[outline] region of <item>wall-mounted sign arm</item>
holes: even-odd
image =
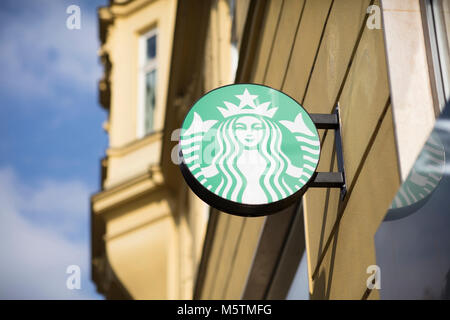
[[[326,129],[337,130],[339,127],[339,119],[337,113],[333,113],[335,114],[310,114],[310,116],[315,125],[317,129]]]
[[[317,129],[335,130],[335,146],[337,159],[338,169],[339,172],[316,172],[309,187],[322,188],[320,187],[329,188],[341,188],[341,199],[343,199],[346,193],[347,189],[346,190],[345,175],[343,153],[340,121],[339,112],[339,105],[337,105],[333,114],[309,114]]]
[[[343,188],[345,185],[344,176],[342,172],[316,172],[313,176],[312,181],[309,186],[309,187],[314,188]]]

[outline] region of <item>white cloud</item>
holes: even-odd
[[[28,201],[21,201],[17,208],[33,220],[38,219],[41,221],[42,225],[51,228],[57,226],[61,233],[67,236],[79,233],[81,228],[87,228],[88,224],[88,218],[85,213],[89,211],[89,194],[88,187],[82,182],[73,180],[69,181],[59,181],[48,179],[40,182],[35,188],[26,187],[22,187],[22,193]]]
[[[68,220],[77,225],[76,219],[81,220],[86,219],[88,213],[86,208],[72,206],[77,201],[87,201],[80,196],[85,197],[86,191],[63,194],[72,188],[70,182],[62,183],[59,191],[56,182],[44,183],[44,189],[30,192],[30,187],[19,180],[13,169],[9,168],[0,168],[0,255],[2,263],[0,265],[0,299],[90,299],[100,297],[93,292],[93,284],[89,281],[90,268],[89,245],[87,239],[81,242],[68,240],[62,231],[66,227],[64,219],[59,226],[56,218],[52,228],[42,227],[37,219],[29,220],[22,212],[24,203],[28,202],[27,206],[37,204],[37,213],[42,212],[48,215],[55,211],[62,216],[69,216]],[[66,288],[67,277],[66,268],[73,264],[81,267],[82,279],[81,290],[70,290]],[[82,187],[75,181],[74,186]]]
[[[78,181],[64,181],[60,182],[52,180],[47,180],[41,183],[41,189],[32,194],[27,205],[40,213],[53,212],[63,212],[71,217],[76,219],[80,212],[87,210],[85,204],[88,200],[88,193],[86,185]]]

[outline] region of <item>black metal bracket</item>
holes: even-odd
[[[310,114],[310,116],[315,125],[317,129],[330,129],[335,130],[339,129],[339,118],[337,113],[332,113],[334,114]]]
[[[344,165],[342,142],[341,129],[339,111],[339,103],[335,109],[334,113],[330,114],[309,114],[317,129],[335,130],[335,147],[337,159],[338,172],[316,172],[312,178],[312,182],[310,183],[310,187],[317,188],[341,188],[341,201],[345,196],[347,190]]]
[[[345,185],[344,177],[342,172],[317,172],[312,177],[313,181],[311,183],[309,187],[320,188],[343,188]]]

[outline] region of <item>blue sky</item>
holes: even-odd
[[[97,299],[103,297],[96,293],[90,278],[90,262],[89,195],[99,190],[99,162],[107,145],[107,137],[101,126],[107,115],[98,103],[97,84],[102,72],[97,53],[99,44],[98,37],[96,7],[107,4],[106,0],[67,1],[45,0],[0,1],[0,228],[0,299],[22,298],[37,299]],[[66,289],[66,267],[74,264],[80,266],[82,278],[80,291]],[[66,26],[66,8],[73,3],[81,8],[81,30],[69,30]]]

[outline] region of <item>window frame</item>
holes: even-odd
[[[138,43],[139,49],[138,81],[138,100],[137,125],[137,135],[138,139],[142,138],[156,131],[153,123],[152,130],[146,132],[145,124],[146,114],[145,110],[146,98],[146,75],[152,71],[156,71],[155,88],[157,88],[158,78],[158,41],[159,35],[157,27],[155,26],[146,32],[139,35],[139,39]],[[154,59],[147,60],[147,40],[154,36],[156,37],[156,51]],[[154,122],[156,112],[158,104],[158,97],[157,90],[155,90],[155,101],[153,117],[153,122]]]
[[[448,70],[443,66],[445,58],[448,65],[450,61],[447,51],[447,57],[443,57],[443,48],[439,46],[439,39],[441,35],[440,24],[443,21],[437,21],[437,14],[435,11],[435,0],[420,0],[423,27],[426,46],[428,67],[430,76],[430,83],[434,105],[435,116],[438,117],[446,104],[446,100],[450,98],[450,84],[447,79],[450,77],[450,65],[447,66]]]

